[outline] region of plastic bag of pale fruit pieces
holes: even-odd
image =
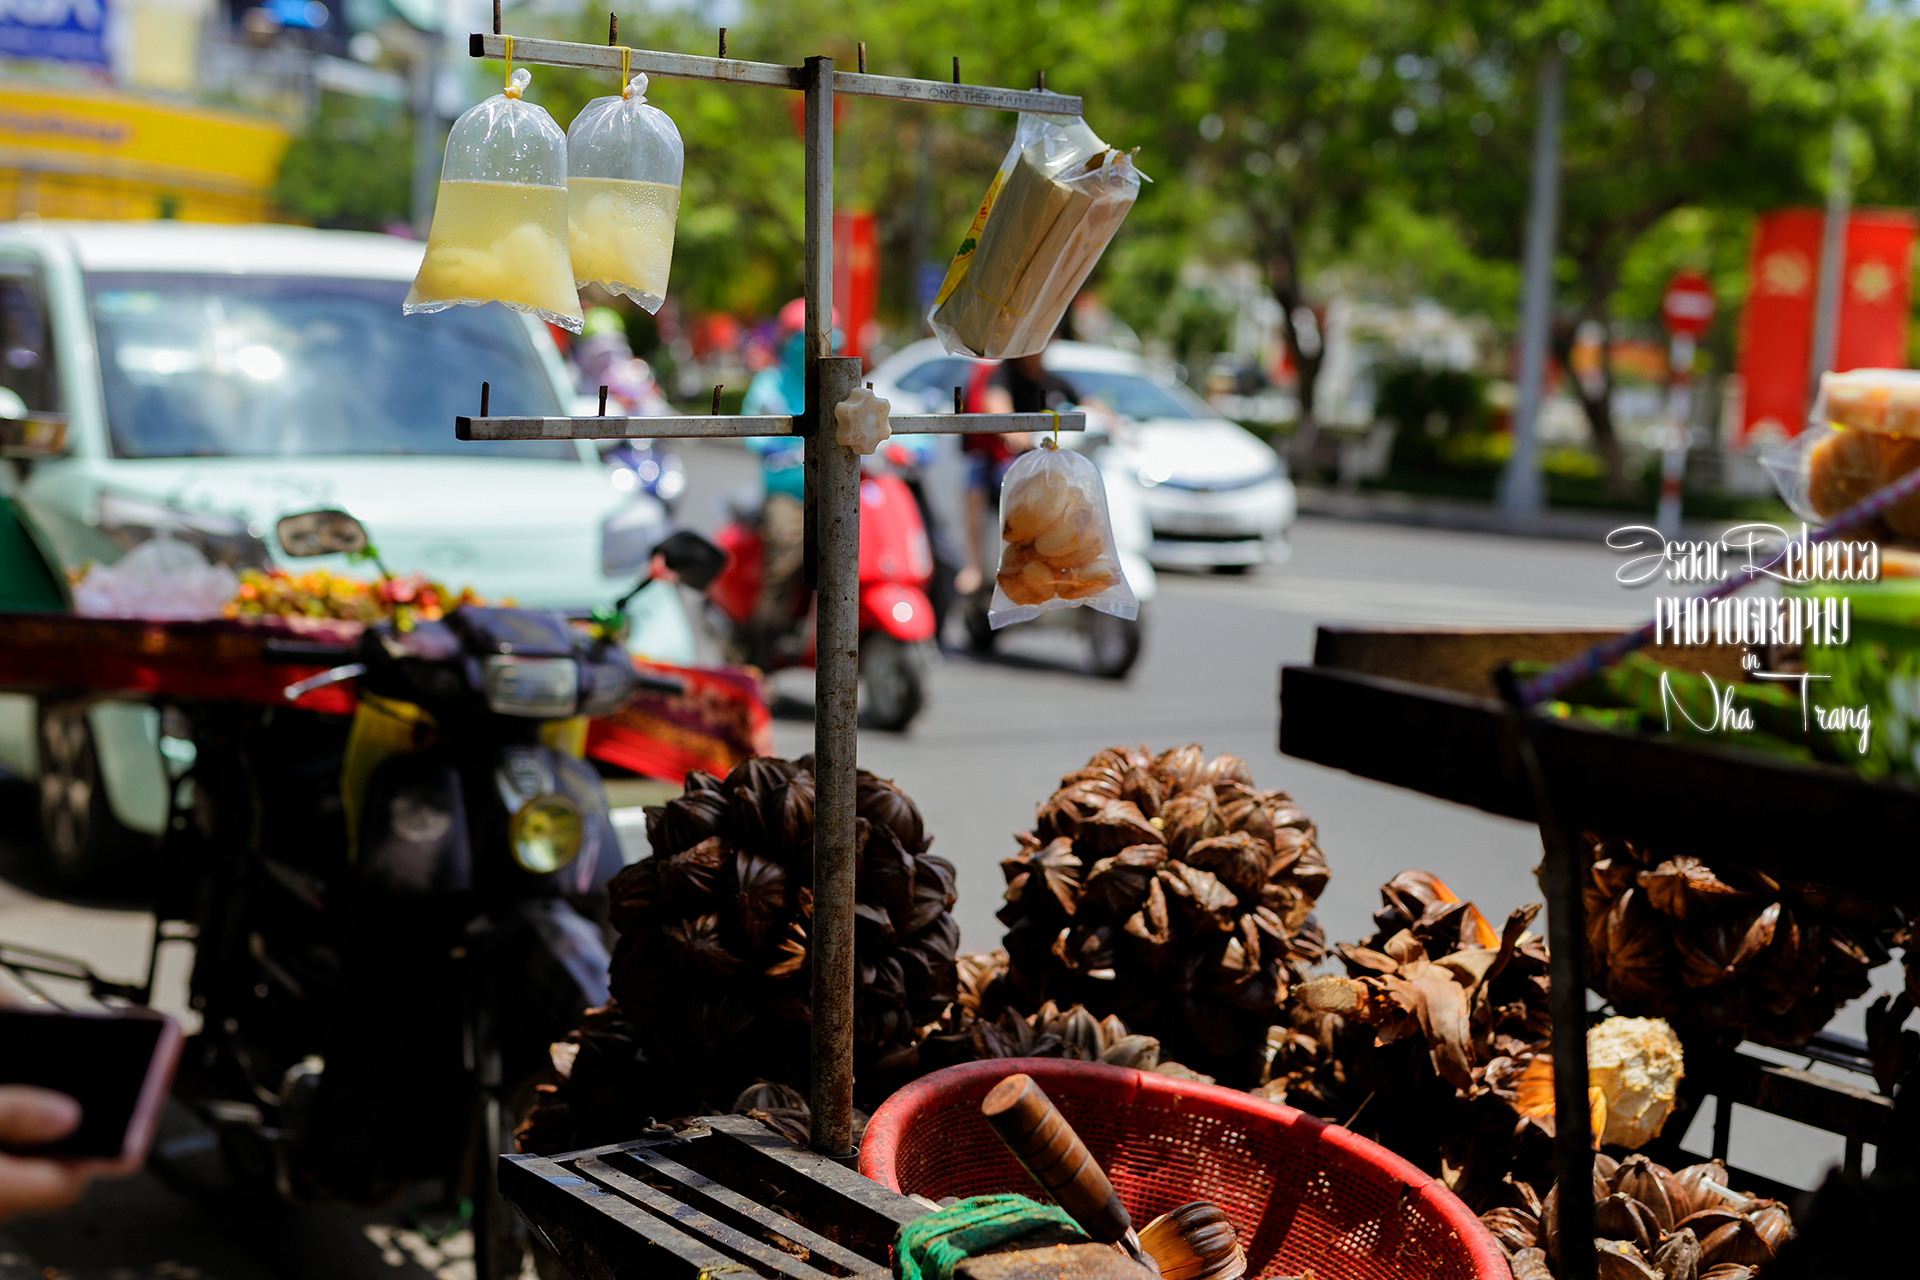
[[[580,112],[568,129],[568,228],[575,283],[583,288],[592,283],[629,297],[650,314],[657,312],[665,300],[681,191],[684,145],[671,118],[645,101],[646,75],[634,75],[621,95],[595,99]]]
[[[1806,430],[1790,443],[1762,459],[1790,508],[1803,519],[1818,526],[1920,466],[1920,370],[1865,369],[1824,375]],[[1920,539],[1920,493],[1887,507],[1880,517],[1897,536]]]
[[[574,282],[567,235],[567,138],[543,107],[520,100],[531,76],[524,68],[513,71],[505,90],[470,109],[455,122],[450,133],[424,260],[402,308],[408,314],[495,302],[535,315],[577,334],[583,329],[583,316]]]
[[[1018,458],[1007,472],[1001,492],[1002,552],[988,618],[992,629],[1033,619],[1050,610],[1086,606],[1130,621],[1138,616],[1138,603],[1121,570],[1111,528],[1102,478],[1093,462],[1050,441]]]

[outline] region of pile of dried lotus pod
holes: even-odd
[[[1690,1037],[1699,1028],[1729,1041],[1745,1037],[1786,1047],[1802,1044],[1829,1021],[1838,1007],[1869,990],[1868,970],[1887,960],[1903,922],[1894,906],[1807,882],[1784,881],[1752,869],[1715,871],[1689,855],[1666,857],[1637,844],[1587,833],[1583,837],[1587,869],[1583,884],[1591,986],[1623,1013],[1664,1017]]]
[[[919,1045],[918,1066],[924,1072],[971,1061],[1020,1057],[1051,1057],[1108,1064],[1210,1083],[1212,1079],[1161,1057],[1161,1044],[1154,1037],[1132,1033],[1115,1014],[1097,1019],[1082,1005],[1063,1010],[1050,1000],[1033,1014],[1023,1016],[1011,1007],[1002,1007],[995,1019],[981,1016],[983,996],[1007,970],[1009,960],[1004,950],[988,954],[963,955],[959,959],[959,994],[944,1018]]]
[[[1081,1004],[1098,1018],[1117,1014],[1130,1029],[1155,1037],[1170,1057],[1233,1086],[1258,1083],[1269,1031],[1293,985],[1324,955],[1323,938],[1310,912],[1329,875],[1311,822],[1284,792],[1257,789],[1245,762],[1226,754],[1209,761],[1196,744],[1153,755],[1142,747],[1101,750],[1040,806],[1035,830],[1018,834],[1021,852],[1001,864],[1008,884],[1001,912],[1010,967],[986,1014],[1008,1005],[1031,1011],[1050,1000],[1062,1007]]]
[[[1298,986],[1286,1026],[1275,1028],[1274,1051],[1263,1095],[1346,1125],[1437,1174],[1469,1203],[1492,1203],[1508,1176],[1543,1183],[1550,1178],[1552,1115],[1522,1104],[1521,1080],[1549,1048],[1548,953],[1543,939],[1529,931],[1538,903],[1514,911],[1497,934],[1478,910],[1429,873],[1409,870],[1382,886],[1376,934],[1365,943],[1334,946],[1348,974],[1315,978]]]
[[[1792,1219],[1783,1203],[1731,1191],[1725,1166],[1716,1160],[1672,1171],[1637,1154],[1620,1161],[1596,1153],[1592,1189],[1599,1280],[1749,1280],[1793,1233]],[[1514,1280],[1556,1280],[1559,1264],[1556,1185],[1542,1201],[1523,1183],[1514,1185],[1517,1202],[1487,1211],[1481,1218],[1509,1259]]]
[[[809,756],[796,762],[760,757],[743,762],[722,779],[697,771],[688,774],[684,795],[645,813],[653,855],[624,869],[609,885],[611,922],[620,935],[609,973],[613,1004],[588,1016],[567,1078],[542,1098],[528,1130],[535,1134],[565,1130],[605,1143],[630,1136],[635,1119],[699,1114],[727,1106],[756,1079],[803,1087],[808,1077],[810,981],[807,931],[811,922],[814,789]],[[861,770],[856,787],[855,1068],[862,1099],[870,1105],[914,1075],[919,1029],[938,1020],[955,996],[958,927],[951,914],[956,882],[951,864],[927,851],[931,842],[914,802],[891,783]]]

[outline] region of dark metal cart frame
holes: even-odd
[[[470,56],[616,73],[629,72],[805,93],[805,334],[807,405],[795,416],[579,417],[487,417],[460,417],[455,432],[462,440],[794,436],[805,441],[806,565],[817,592],[814,911],[812,927],[812,1022],[811,1147],[839,1159],[852,1156],[853,936],[858,631],[859,455],[837,442],[835,408],[859,386],[861,361],[831,355],[833,160],[833,110],[835,94],[1069,116],[1082,112],[1081,98],[1038,90],[1024,91],[960,84],[957,58],[953,83],[865,74],[863,45],[858,73],[836,71],[831,57],[811,57],[800,68],[728,59],[723,28],[718,59],[616,46],[614,29],[606,46],[502,35],[496,2],[493,33],[470,36]],[[1085,414],[905,415],[890,419],[893,433],[994,433],[1085,430]]]

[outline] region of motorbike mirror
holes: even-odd
[[[728,554],[703,536],[691,530],[681,530],[670,536],[654,548],[654,554],[662,556],[666,565],[688,586],[696,591],[704,591],[726,566]]]
[[[368,549],[368,536],[360,522],[348,513],[336,510],[317,510],[286,516],[279,521],[276,528],[277,539],[283,551],[290,557],[301,558],[332,554],[355,554]]]

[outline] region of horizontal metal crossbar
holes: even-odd
[[[769,437],[799,435],[794,417],[782,415],[701,415],[642,417],[608,415],[580,417],[456,417],[455,433],[458,440],[569,440]],[[889,418],[891,434],[991,434],[1033,432],[1083,432],[1086,428],[1086,413],[1077,411],[1058,413],[902,415]]]
[[[1078,115],[1084,110],[1081,97],[1042,90],[1015,90],[986,86],[836,71],[832,82],[835,94],[1026,112]],[[798,90],[804,88],[802,68],[740,60],[634,49],[627,54],[627,69],[651,75]],[[620,72],[623,48],[517,36],[513,38],[513,59],[519,63]],[[506,36],[476,33],[469,37],[469,54],[476,58],[504,59]]]

